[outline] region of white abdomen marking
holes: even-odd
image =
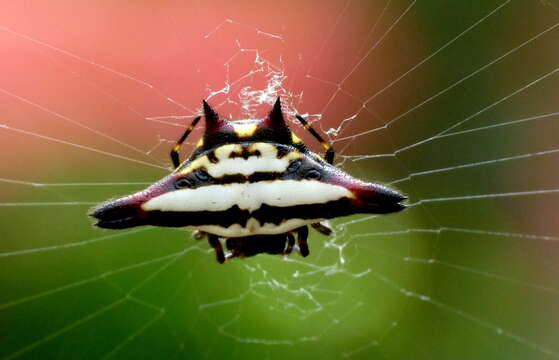
[[[245,228],[238,224],[234,224],[226,228],[218,225],[208,225],[188,227],[188,229],[204,231],[213,234],[224,237],[239,237],[255,235],[261,235],[280,234],[288,232],[302,226],[321,221],[322,219],[289,219],[283,222],[278,225],[270,223],[265,223],[261,225],[256,219],[250,217]]]
[[[284,172],[287,168],[292,160],[299,159],[304,156],[298,151],[292,151],[281,158],[277,159],[277,149],[274,145],[267,143],[255,143],[247,147],[237,144],[229,144],[221,146],[214,151],[218,163],[213,163],[209,160],[207,155],[202,156],[194,161],[188,166],[179,170],[180,174],[187,174],[200,168],[205,168],[210,175],[215,178],[220,178],[226,175],[230,175],[239,174],[247,176],[257,172]],[[234,156],[242,154],[244,147],[249,153],[254,154],[246,159],[241,157]]]
[[[151,199],[142,205],[143,209],[148,211],[152,210],[182,212],[210,211],[214,212],[227,210],[236,205],[241,209],[252,212],[260,208],[262,204],[278,207],[285,207],[301,205],[322,204],[344,198],[353,198],[354,196],[349,190],[342,186],[329,184],[314,180],[276,180],[272,181],[264,181],[253,183],[235,183],[224,185],[212,185],[191,189],[183,189],[169,192]]]

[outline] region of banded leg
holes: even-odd
[[[306,130],[310,132],[313,137],[318,140],[323,148],[326,151],[325,156],[325,161],[332,165],[334,161],[335,151],[331,144],[322,138],[314,128],[301,116],[297,113],[296,117]],[[314,228],[314,229],[323,234],[329,236],[333,231],[328,227],[320,223],[314,223],[310,225]]]
[[[210,245],[214,250],[216,254],[216,258],[219,263],[222,264],[225,262],[225,258],[223,249],[220,241],[218,236],[213,234],[209,234],[208,237],[208,241]]]
[[[179,152],[181,147],[183,143],[194,128],[201,118],[199,115],[198,117],[194,118],[192,122],[187,128],[176,144],[171,151],[170,155],[174,168],[176,169],[180,164]]]
[[[291,253],[293,249],[293,247],[295,243],[295,236],[291,233],[287,233],[287,246],[284,252],[285,255],[287,255]]]
[[[305,257],[309,255],[310,253],[309,248],[307,242],[309,231],[307,226],[304,226],[297,229],[296,228],[297,234],[297,240],[301,256]]]
[[[322,223],[312,223],[311,226],[317,231],[322,234],[327,236],[331,234],[332,234],[333,230],[329,227],[326,225]]]
[[[329,142],[323,139],[313,127],[301,116],[297,114],[296,117],[303,126],[308,131],[312,134],[314,138],[318,140],[323,148],[326,152],[325,155],[325,159],[329,164],[333,164],[335,155],[335,151]]]

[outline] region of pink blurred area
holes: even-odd
[[[0,7],[0,46],[4,51],[1,64],[0,106],[3,112],[1,123],[17,129],[3,132],[3,145],[18,154],[2,164],[17,176],[29,161],[55,159],[79,163],[93,157],[97,161],[99,154],[23,133],[24,131],[143,160],[166,164],[165,146],[157,147],[158,141],[176,139],[182,129],[160,121],[183,125],[188,119],[145,119],[169,115],[193,115],[199,111],[201,100],[207,98],[222,114],[233,119],[265,115],[275,95],[281,96],[287,109],[307,114],[322,114],[319,127],[324,130],[338,126],[342,119],[357,113],[364,119],[353,123],[368,129],[374,119],[363,106],[363,101],[390,78],[390,65],[399,61],[397,41],[379,49],[373,61],[363,56],[373,41],[365,37],[382,9],[375,5],[355,5],[313,0],[301,2],[289,1],[275,3],[252,1],[137,2],[129,3],[106,1],[87,3],[69,1],[21,2],[4,2]],[[277,94],[264,98],[262,106],[243,111],[239,97],[243,89],[262,90],[270,83],[267,69],[281,72],[285,77]],[[345,89],[352,88],[351,95],[337,88],[343,83]],[[362,60],[356,71],[347,72]],[[348,16],[339,17],[340,12],[347,12]],[[332,27],[337,19],[343,23]],[[155,148],[149,155],[141,154]],[[397,106],[396,101],[385,106]]]

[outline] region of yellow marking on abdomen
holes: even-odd
[[[279,159],[277,157],[277,146],[267,143],[254,143],[247,147],[237,144],[229,144],[221,146],[214,150],[214,153],[219,162],[213,164],[206,154],[194,160],[186,167],[176,172],[185,175],[201,168],[205,169],[213,176],[218,178],[225,175],[238,174],[249,175],[256,171],[271,172],[282,172],[286,170],[291,160],[300,159],[305,156],[298,151],[294,150],[289,152]],[[245,148],[251,154],[248,160],[240,157],[231,158],[231,154],[241,154]]]
[[[253,136],[257,129],[257,124],[253,123],[251,124],[246,124],[232,123],[234,132],[241,138],[245,138]]]

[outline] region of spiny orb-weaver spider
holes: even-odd
[[[310,151],[290,129],[285,121],[279,97],[269,114],[265,119],[229,121],[221,117],[204,101],[205,132],[190,157],[181,164],[179,154],[180,147],[202,117],[196,117],[180,138],[170,153],[175,170],[164,178],[140,192],[110,201],[93,210],[90,215],[98,220],[95,225],[102,228],[121,229],[144,225],[180,227],[196,230],[195,238],[207,237],[210,246],[214,249],[219,264],[236,257],[248,257],[262,253],[287,255],[296,247],[304,258],[310,253],[307,242],[309,224],[321,234],[330,235],[332,230],[320,221],[360,213],[386,214],[403,210],[406,197],[398,192],[385,186],[361,181],[333,166],[335,151],[299,114],[296,119],[320,142],[325,151],[324,158]],[[223,242],[230,253],[224,254]]]

